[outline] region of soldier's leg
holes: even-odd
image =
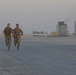
[[[14,44],[16,47],[17,42],[17,38],[14,38]]]
[[[10,46],[11,45],[11,41],[12,41],[10,36],[9,41]]]
[[[21,40],[19,39],[21,38],[17,38],[17,42],[18,42],[17,46],[17,50],[19,50]]]
[[[8,45],[8,38],[5,38],[5,41],[7,47]]]
[[[10,49],[11,43],[11,37],[9,37],[8,40],[8,51]]]
[[[21,42],[21,39],[19,37],[18,40],[19,46]]]

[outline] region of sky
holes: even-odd
[[[74,23],[76,19],[76,0],[0,0],[0,31],[4,31],[3,30],[7,25],[7,23],[10,23],[12,28],[15,28],[16,23],[19,23],[20,24],[20,28],[24,31],[25,34],[29,33],[28,34],[32,33],[33,29],[35,31],[42,31],[46,32],[50,34],[52,32],[56,31],[56,26],[59,20],[60,21],[64,21],[67,25],[68,27],[68,31],[71,33],[75,32],[74,31]]]

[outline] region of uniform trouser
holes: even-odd
[[[5,38],[5,42],[7,47],[10,42],[10,46],[11,44],[11,38],[12,37],[8,36],[6,37]]]
[[[20,46],[21,39],[19,38],[14,38],[14,45],[19,44]]]

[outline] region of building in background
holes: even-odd
[[[51,32],[51,36],[54,37],[58,36],[57,35],[57,32]]]
[[[57,27],[57,36],[68,36],[67,25],[68,24],[64,24],[64,21],[60,21],[62,22],[58,22]]]
[[[76,20],[74,23],[74,35],[76,35]]]

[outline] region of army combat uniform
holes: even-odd
[[[18,27],[17,27],[13,30],[14,32],[14,43],[15,47],[18,41],[20,46],[21,38],[20,40],[21,36],[22,34],[23,36],[23,31]]]
[[[12,31],[13,31],[11,27],[10,28],[6,27],[4,30],[4,33],[6,46],[8,46],[8,38],[10,41],[11,44],[11,35]]]

